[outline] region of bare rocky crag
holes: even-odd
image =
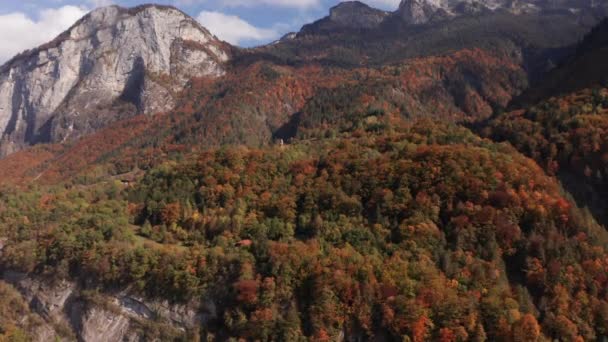
[[[33,144],[48,142],[60,142],[80,137],[117,120],[140,113],[152,114],[171,109],[175,103],[175,94],[181,90],[192,77],[217,77],[224,74],[224,64],[229,58],[231,47],[217,39],[193,19],[175,8],[155,5],[148,5],[129,9],[112,6],[93,11],[53,41],[15,57],[0,68],[0,158]]]
[[[75,283],[68,281],[50,281],[39,277],[11,271],[4,271],[1,279],[16,288],[29,305],[32,312],[40,317],[42,322],[33,331],[29,331],[34,341],[51,341],[57,338],[65,340],[75,340],[89,342],[138,341],[160,339],[151,332],[153,326],[165,331],[160,334],[174,336],[193,336],[208,319],[216,315],[214,303],[207,303],[203,315],[196,304],[185,305],[171,304],[166,301],[147,300],[132,294],[127,290],[111,293],[87,292]]]
[[[167,301],[149,300],[132,293],[127,289],[110,293],[103,293],[85,290],[75,282],[51,280],[40,276],[0,269],[0,281],[7,283],[16,289],[29,306],[33,320],[24,317],[23,323],[29,323],[28,338],[34,342],[44,342],[58,340],[67,341],[100,342],[139,341],[162,340],[151,331],[153,327],[163,330],[162,334],[176,336],[194,336],[200,327],[210,319],[215,319],[217,314],[215,304],[210,300],[202,307],[196,304],[171,304]],[[6,238],[0,238],[0,256],[7,240]]]
[[[312,33],[327,31],[328,32],[345,28],[366,29],[372,29],[377,27],[384,22],[384,20],[390,16],[390,12],[375,9],[359,1],[348,1],[338,4],[330,9],[330,15],[315,22],[304,26],[301,30],[299,34],[304,35]],[[282,40],[290,39],[294,37],[286,36]]]

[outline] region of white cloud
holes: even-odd
[[[44,9],[39,11],[38,19],[33,19],[20,12],[11,13],[0,16],[0,58],[0,63],[3,63],[15,55],[25,50],[33,48],[51,40],[74,24],[75,22],[87,13],[86,9],[74,6],[66,6],[56,9]]]
[[[275,29],[268,29],[255,27],[246,21],[237,16],[224,14],[225,13],[210,11],[203,11],[197,16],[197,20],[219,38],[232,44],[237,45],[245,41],[268,41],[279,37],[279,32]]]

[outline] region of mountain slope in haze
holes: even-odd
[[[608,88],[592,88],[578,91],[546,99],[520,109],[502,113],[491,119],[481,131],[483,135],[496,141],[508,141],[524,154],[536,160],[547,172],[560,178],[565,186],[576,198],[581,206],[587,206],[603,224],[608,225]]]
[[[175,96],[193,76],[217,77],[223,75],[230,48],[219,41],[194,20],[175,8],[149,5],[130,9],[113,6],[98,9],[87,15],[67,31],[49,43],[15,57],[0,68],[0,130],[1,134],[0,155],[6,155],[32,144],[64,141],[84,135],[102,127],[111,122],[140,113],[152,114],[171,109],[175,102]]]
[[[523,153],[537,160],[549,173],[558,175],[569,190],[574,194],[581,205],[585,205],[592,209],[602,223],[608,224],[608,92],[605,82],[608,78],[606,63],[608,59],[608,21],[605,20],[590,32],[581,43],[575,53],[549,74],[538,84],[529,89],[511,105],[511,110],[497,115],[490,120],[482,130],[484,135],[498,141],[509,141]]]
[[[608,59],[608,19],[604,19],[601,23],[594,27],[592,31],[585,36],[572,55],[562,61],[560,65],[546,75],[543,79],[528,90],[516,101],[519,106],[526,105],[530,105],[553,96],[564,95],[578,91],[595,87],[608,86],[608,63],[604,62]]]

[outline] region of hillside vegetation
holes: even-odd
[[[194,154],[179,162],[169,162],[150,170],[137,185],[126,187],[116,180],[98,184],[2,190],[0,234],[9,238],[1,259],[3,267],[29,272],[80,279],[82,283],[107,289],[130,285],[145,294],[180,301],[214,302],[218,310],[201,332],[208,337],[286,340],[309,338],[332,341],[342,334],[349,337],[424,340],[533,340],[551,338],[592,340],[604,335],[608,327],[606,232],[588,215],[571,206],[553,179],[544,175],[534,163],[507,147],[482,140],[463,128],[423,120],[412,125],[394,125],[384,121],[385,129],[378,131],[378,121],[330,139],[298,141],[292,145],[253,149],[238,146]]]
[[[118,122],[72,143],[39,146],[13,154],[0,163],[0,183],[11,184],[29,182],[48,184],[71,180],[85,174],[103,176],[127,173],[135,169],[146,169],[168,158],[200,149],[227,144],[242,144],[259,147],[272,144],[275,140],[317,136],[331,136],[362,124],[368,116],[387,116],[404,119],[427,117],[454,122],[475,122],[489,117],[495,108],[505,107],[512,97],[524,90],[527,84],[525,70],[505,56],[498,56],[480,49],[459,51],[445,56],[405,60],[398,64],[377,69],[361,68],[351,70],[313,65],[301,67],[286,67],[264,62],[234,71],[220,80],[194,79],[187,90],[180,95],[180,103],[174,110],[151,117],[140,116]]]
[[[608,223],[608,129],[608,91],[603,80],[608,80],[608,70],[605,70],[607,53],[608,21],[605,20],[590,32],[579,45],[575,53],[537,85],[528,90],[510,106],[510,111],[498,112],[481,127],[482,135],[498,141],[509,141],[521,152],[537,161],[549,174],[558,176],[581,204],[589,207],[604,224]]]
[[[119,316],[130,321],[124,329],[149,340],[266,341],[588,341],[608,339],[608,233],[601,224],[608,222],[608,89],[599,82],[604,72],[570,83],[559,77],[577,75],[580,65],[599,62],[605,40],[605,22],[584,39],[578,48],[570,46],[596,18],[583,13],[580,18],[559,12],[516,16],[500,11],[486,15],[464,15],[439,25],[404,26],[388,19],[375,29],[315,31],[314,24],[292,39],[256,49],[234,50],[235,59],[226,65],[225,76],[192,78],[183,91],[172,93],[176,108],[153,116],[140,115],[116,122],[74,141],[30,147],[0,161],[0,275],[10,272],[51,285],[67,280],[74,286],[67,304],[80,300],[84,309],[101,308],[103,321]],[[59,329],[19,287],[0,282],[0,341],[26,341],[42,320],[60,336],[79,335],[85,312],[57,309],[68,318]],[[160,302],[166,307],[182,305],[192,312],[192,325],[179,323],[154,312]],[[567,52],[575,52],[541,82],[527,85]],[[130,316],[130,307],[119,300],[126,294],[151,312]],[[150,75],[160,84],[171,81],[167,75]]]

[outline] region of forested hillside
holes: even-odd
[[[593,88],[546,100],[526,109],[504,113],[491,120],[488,126],[482,130],[485,135],[499,141],[509,141],[523,153],[538,161],[550,175],[559,176],[582,205],[589,206],[604,223],[608,222],[606,199],[608,199],[608,91],[604,88]]]
[[[257,147],[272,144],[279,139],[286,141],[292,138],[330,135],[359,126],[369,115],[385,115],[398,118],[411,119],[426,117],[456,122],[475,122],[489,117],[495,108],[505,107],[512,97],[524,90],[527,84],[526,71],[506,57],[495,55],[479,49],[461,51],[445,56],[405,60],[398,64],[377,69],[361,68],[351,70],[315,65],[300,67],[286,67],[267,62],[261,62],[243,69],[237,69],[218,81],[206,79],[194,79],[187,90],[181,94],[179,104],[174,110],[151,117],[141,116],[121,121],[72,143],[38,146],[12,155],[0,162],[0,172],[4,175],[0,183],[9,183],[34,181],[46,184],[70,180],[95,168],[99,176],[118,175],[137,169],[145,169],[162,161],[193,150],[228,144],[243,144]]]
[[[292,145],[255,149],[242,147],[224,148],[193,155],[178,163],[169,162],[151,170],[133,187],[114,181],[97,184],[34,188],[25,191],[3,190],[0,234],[9,238],[1,257],[3,267],[57,277],[75,277],[92,289],[109,290],[129,284],[142,293],[182,301],[212,302],[218,308],[200,332],[210,338],[240,337],[250,339],[296,340],[306,336],[319,340],[334,340],[338,337],[397,339],[407,335],[413,340],[535,340],[539,338],[594,339],[606,333],[608,318],[606,297],[606,232],[588,215],[570,204],[554,179],[544,175],[537,166],[508,147],[481,140],[465,129],[424,120],[411,125],[391,125],[380,120],[327,140],[302,140]]]
[[[172,107],[154,115],[121,115],[120,106],[101,108],[115,119],[78,138],[27,148],[0,160],[0,341],[106,340],[185,341],[601,341],[608,338],[608,181],[608,90],[604,80],[606,21],[582,37],[599,18],[588,10],[515,13],[509,10],[462,13],[412,25],[392,13],[376,10],[359,3],[347,3],[344,8],[271,45],[244,50],[216,41],[230,53],[213,76],[196,74],[179,88],[171,88],[172,75],[145,73],[147,78],[171,91]],[[200,52],[206,49],[177,40]]]
[[[589,207],[604,224],[608,223],[608,139],[608,92],[604,79],[608,79],[608,70],[605,70],[606,42],[608,35],[608,21],[604,21],[586,36],[579,45],[575,54],[568,58],[562,65],[552,72],[539,84],[526,91],[511,107],[509,111],[498,113],[481,129],[483,135],[498,141],[509,141],[521,152],[537,161],[549,174],[558,176],[581,204]]]

